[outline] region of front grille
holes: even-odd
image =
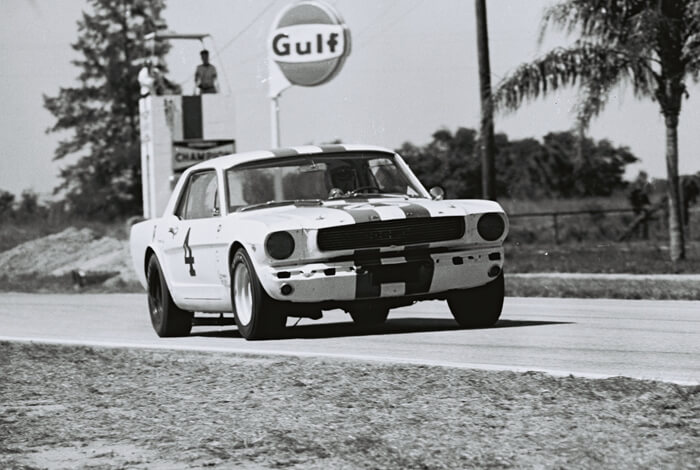
[[[445,241],[461,238],[465,232],[465,223],[463,217],[438,217],[436,218],[418,218],[371,222],[320,229],[318,233],[318,246],[321,251],[373,248]]]

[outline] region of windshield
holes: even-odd
[[[226,172],[229,212],[251,205],[288,201],[309,200],[321,200],[360,197],[392,197],[401,196],[420,197],[423,191],[416,186],[397,163],[394,156],[384,153],[345,153],[341,155],[331,154],[309,155],[249,163],[230,168]]]

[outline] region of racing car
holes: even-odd
[[[324,310],[342,308],[358,325],[369,326],[384,323],[391,309],[430,299],[445,299],[457,323],[464,328],[493,326],[500,317],[504,298],[503,243],[508,231],[508,218],[499,203],[487,200],[446,200],[440,187],[427,191],[398,154],[385,148],[361,145],[302,146],[298,147],[232,154],[199,163],[185,171],[177,183],[162,216],[132,225],[130,237],[131,255],[139,280],[146,290],[151,321],[156,333],[162,337],[189,335],[195,313],[232,313],[240,335],[249,340],[275,337],[283,333],[288,317],[320,318]]]

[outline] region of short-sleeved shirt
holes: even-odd
[[[216,68],[211,64],[201,64],[197,66],[195,77],[195,82],[199,87],[201,92],[206,93],[212,93],[216,92],[215,83],[217,76]]]

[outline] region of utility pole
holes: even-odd
[[[479,145],[481,152],[482,174],[482,193],[484,199],[496,200],[495,173],[495,151],[493,117],[493,105],[490,76],[490,64],[488,42],[486,0],[475,0],[477,29],[477,40],[481,105],[481,121]]]

